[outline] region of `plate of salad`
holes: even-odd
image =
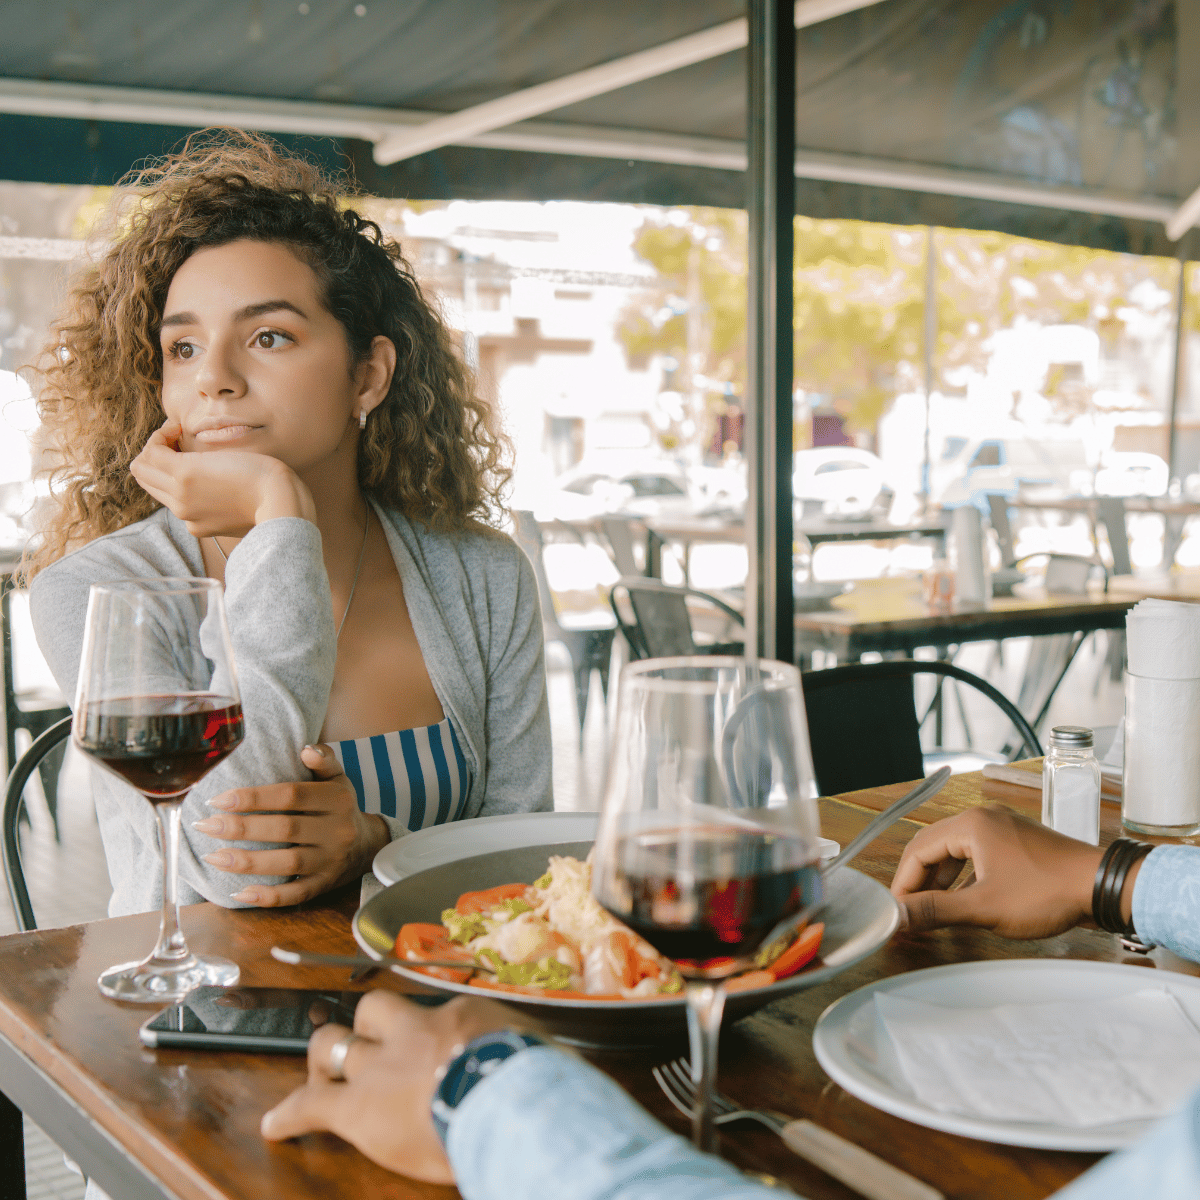
[[[357,942],[373,957],[400,959],[402,974],[424,987],[450,994],[475,994],[517,1006],[559,1038],[589,1046],[651,1044],[686,1030],[682,981],[675,966],[595,902],[590,890],[589,841],[513,848],[440,864],[405,877],[376,895],[357,912],[352,925]],[[727,981],[726,1020],[735,1020],[793,992],[826,981],[886,943],[899,924],[899,908],[885,887],[859,872],[843,867],[825,879],[826,904],[820,920],[762,950],[752,970]],[[428,959],[462,966],[421,966]]]

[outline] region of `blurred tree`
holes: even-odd
[[[913,386],[920,360],[922,323],[923,233],[854,221],[817,221],[798,216],[795,226],[795,387],[828,398],[851,429],[871,431],[897,391]],[[650,214],[635,239],[635,251],[659,271],[659,286],[636,297],[625,311],[617,331],[631,363],[644,364],[654,354],[662,355],[667,369],[659,418],[660,441],[669,449],[696,432],[708,444],[718,417],[737,412],[744,384],[746,288],[746,218],[742,211],[690,208]],[[797,445],[808,439],[807,427],[797,430]]]
[[[851,431],[872,431],[897,393],[922,389],[926,234],[925,229],[798,217],[795,221],[795,387],[831,403]],[[932,385],[939,390],[963,368],[986,371],[992,335],[1020,323],[1084,325],[1099,334],[1105,358],[1116,358],[1128,344],[1132,317],[1153,313],[1176,288],[1178,266],[1174,260],[1032,241],[994,232],[938,229],[935,234],[937,315]],[[659,439],[671,447],[698,434],[708,444],[715,420],[739,400],[745,382],[746,225],[744,213],[717,209],[688,208],[649,213],[635,241],[635,251],[659,271],[659,286],[633,298],[616,331],[631,362],[643,363],[660,354],[667,366]],[[1045,384],[1046,399],[1065,420],[1088,409],[1092,394],[1066,371],[1051,369]],[[1200,295],[1186,314],[1188,327],[1200,332]],[[1189,287],[1200,293],[1200,272],[1195,272]],[[797,445],[808,435],[798,428]]]

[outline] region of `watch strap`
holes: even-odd
[[[431,1103],[431,1113],[434,1125],[440,1140],[445,1145],[454,1112],[472,1088],[514,1054],[531,1047],[547,1044],[546,1040],[536,1035],[506,1029],[483,1034],[459,1049],[444,1067]]]

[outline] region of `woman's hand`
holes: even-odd
[[[1007,938],[1041,938],[1057,935],[1090,918],[1093,883],[1103,852],[1100,848],[1062,835],[999,805],[984,805],[938,822],[919,831],[905,848],[890,889],[907,909],[909,929],[917,931],[950,925],[971,925],[987,928]],[[949,891],[968,860],[973,864],[975,878],[965,886]]]
[[[390,831],[381,816],[360,812],[355,792],[330,749],[325,745],[305,746],[301,758],[317,778],[312,782],[279,784],[240,788],[214,797],[208,804],[219,812],[192,825],[200,832],[232,841],[282,842],[290,844],[281,849],[247,850],[232,847],[204,855],[204,861],[224,871],[243,874],[298,876],[286,883],[270,886],[257,883],[231,896],[235,901],[265,907],[291,905],[310,899],[367,872],[377,851],[390,841]]]
[[[309,489],[285,463],[266,455],[237,450],[214,450],[201,453],[181,453],[178,445],[182,430],[178,422],[168,421],[151,436],[143,450],[131,463],[131,471],[140,486],[184,522],[189,532],[198,537],[221,535],[242,536],[255,525],[277,516],[298,516],[315,522],[316,509]]]
[[[349,1032],[342,1026],[328,1024],[313,1032],[308,1051],[309,1081],[264,1115],[261,1126],[263,1136],[272,1142],[321,1130],[336,1133],[380,1165],[413,1178],[436,1183],[453,1183],[453,1172],[431,1121],[430,1107],[439,1071],[463,1044],[484,1033],[514,1027],[513,1014],[494,1002],[472,998],[455,1000],[435,1009],[424,1009],[390,992],[376,991],[365,995],[356,1009],[354,1031],[360,1039],[351,1044],[343,1066],[344,1082],[329,1079],[331,1048]]]

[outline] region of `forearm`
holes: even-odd
[[[609,1078],[572,1055],[548,1047],[532,1049],[513,1056],[466,1097],[451,1124],[447,1148],[463,1200],[510,1200],[514,1197],[552,1195],[558,1200],[718,1200],[765,1200],[774,1193],[751,1182],[723,1160],[699,1152],[652,1118]]]

